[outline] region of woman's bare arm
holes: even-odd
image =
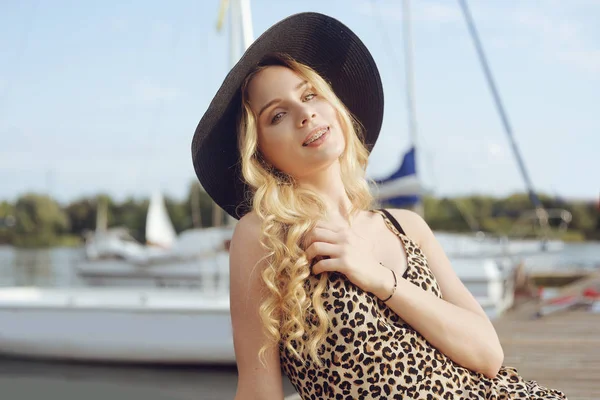
[[[266,366],[262,364],[258,356],[258,352],[266,341],[258,311],[261,303],[261,295],[263,284],[260,273],[265,265],[259,262],[265,253],[259,242],[260,234],[260,221],[254,214],[250,213],[242,218],[236,226],[230,246],[230,304],[235,352],[238,371],[238,384],[235,400],[280,400],[284,398],[278,348],[271,348],[265,355]]]
[[[438,298],[407,281],[399,279],[396,293],[387,303],[395,312],[428,340],[434,346],[460,365],[481,373],[491,378],[495,376],[502,364],[504,356],[498,337],[492,324],[481,307],[455,273],[445,253],[425,221],[415,213],[405,210],[389,210],[398,219],[408,235],[419,244],[427,258],[429,267],[433,273],[442,291],[443,299]],[[391,288],[382,291],[381,296],[387,297]]]

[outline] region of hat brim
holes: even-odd
[[[346,26],[336,19],[317,13],[302,13],[293,15],[275,24],[265,32],[250,46],[225,79],[196,128],[192,143],[192,156],[195,172],[204,189],[214,201],[230,215],[238,219],[251,210],[250,189],[243,180],[240,170],[240,156],[237,144],[237,133],[236,118],[241,106],[241,86],[247,75],[267,54],[284,52],[299,62],[310,66],[326,80],[340,99],[363,126],[366,148],[371,151],[379,135],[383,117],[383,88],[377,67],[369,51],[359,38]]]

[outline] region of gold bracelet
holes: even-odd
[[[386,302],[391,299],[395,292],[397,287],[397,278],[395,272],[391,269],[389,270],[392,272],[394,279],[394,286],[390,295],[384,300],[381,301]],[[380,264],[383,266],[383,265],[381,262]]]

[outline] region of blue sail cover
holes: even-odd
[[[415,148],[411,147],[405,154],[399,169],[385,179],[375,180],[378,186],[375,192],[375,197],[383,203],[396,207],[409,207],[414,205],[419,202],[422,189],[421,185],[417,177],[416,170]]]

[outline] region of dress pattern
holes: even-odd
[[[496,400],[515,399],[567,399],[562,392],[540,386],[534,381],[525,381],[514,368],[503,366],[493,379],[458,365],[438,350],[377,297],[360,289],[340,274],[332,274],[324,298],[324,306],[332,321],[322,351],[323,366],[301,361],[280,345],[281,366],[302,399],[492,399]],[[392,222],[385,212],[373,210],[381,214],[388,228],[399,237],[407,256],[407,268],[402,278],[441,298],[441,290],[427,263],[427,259],[417,244],[404,234],[396,221]],[[316,285],[318,280],[312,276],[304,283],[309,293]]]

